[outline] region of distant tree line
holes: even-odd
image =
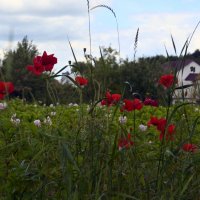
[[[71,69],[71,73],[76,75],[71,76],[73,77],[79,74],[88,78],[89,82],[88,86],[83,89],[83,101],[85,102],[94,101],[103,98],[107,89],[112,93],[123,93],[126,98],[133,98],[133,96],[137,96],[142,99],[148,96],[156,99],[162,96],[163,91],[159,87],[157,83],[161,74],[166,73],[164,68],[162,67],[164,63],[178,59],[174,56],[166,57],[162,55],[158,55],[151,57],[146,57],[140,58],[136,61],[132,61],[128,59],[117,61],[118,53],[110,47],[106,48],[101,48],[100,58],[93,58],[89,55],[86,54],[86,61],[84,62],[73,63]],[[50,80],[46,81],[47,77],[47,73],[40,76],[35,76],[26,70],[26,66],[32,64],[33,58],[39,54],[36,46],[26,37],[24,37],[22,41],[17,43],[17,48],[14,50],[10,50],[5,53],[1,68],[0,80],[10,81],[14,83],[15,87],[15,92],[11,95],[14,97],[25,98],[26,100],[31,102],[35,100],[44,102],[48,104],[52,102],[52,96],[47,87],[50,85],[52,91],[60,103],[79,102],[79,94],[76,87],[69,81],[64,78],[61,79],[61,81],[54,78]],[[200,51],[196,50],[193,54],[187,54],[187,58],[196,60],[196,61],[200,62]]]

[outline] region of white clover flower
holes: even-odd
[[[51,118],[48,116],[48,117],[44,119],[44,123],[51,126],[52,124]]]
[[[21,121],[20,120],[19,118],[16,118],[14,123],[16,124],[14,125],[19,125]]]
[[[87,109],[85,109],[89,112],[90,111],[90,107],[91,106],[87,105]]]
[[[110,118],[111,118],[112,114],[105,114],[105,117]]]
[[[100,101],[97,105],[97,107],[103,108],[101,107],[103,107]]]
[[[123,149],[120,145],[118,148],[119,151],[122,151]]]
[[[20,122],[21,122],[19,118],[16,118],[16,113],[14,113],[11,117],[10,121],[15,125],[16,125],[16,126],[20,124]]]
[[[41,122],[38,118],[37,120],[34,120],[34,122],[35,126],[40,127],[41,127]]]
[[[147,130],[147,126],[146,126],[142,124],[140,124],[139,127],[140,131],[145,132]]]
[[[53,108],[55,106],[52,104],[50,104],[49,107]]]
[[[7,108],[7,103],[5,101],[4,103],[0,103],[0,110],[5,110],[3,109]]]
[[[51,112],[50,114],[51,116],[55,116],[56,114],[56,112]]]
[[[127,121],[127,117],[125,116],[121,116],[119,117],[119,121],[121,124],[125,124]]]
[[[15,126],[16,124],[16,126],[20,124],[20,122],[21,122],[19,118],[13,119],[11,117],[11,121]]]
[[[15,113],[10,117],[12,118],[16,118],[16,113]]]

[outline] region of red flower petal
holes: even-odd
[[[107,90],[105,97],[106,95],[106,99],[104,101],[103,99],[103,104],[101,105],[105,105],[109,106],[114,105],[120,101],[121,97],[121,95],[119,94],[112,94],[108,91]]]
[[[185,143],[182,147],[183,150],[187,152],[192,152],[193,153],[197,151],[198,149],[197,145],[189,143]]]
[[[88,84],[88,80],[86,78],[79,76],[78,75],[75,79],[76,82],[81,86],[86,86]]]
[[[0,93],[0,100],[3,100],[5,95],[5,94]]]
[[[172,74],[167,74],[169,75],[165,75],[161,76],[159,80],[159,84],[163,85],[164,87],[168,88],[172,86],[174,82],[174,75]]]
[[[14,86],[12,82],[2,82],[1,80],[0,85],[0,93],[2,94],[6,94],[8,91],[9,94],[13,92],[14,90]]]

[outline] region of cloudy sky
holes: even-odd
[[[69,61],[67,60],[74,60],[67,41],[68,35],[78,60],[84,60],[83,53],[83,47],[89,48],[88,24],[87,5],[87,0],[0,0],[0,58],[2,58],[5,51],[16,47],[17,41],[21,41],[25,35],[36,45],[41,53],[45,50],[50,54],[54,53],[58,60],[56,67],[57,71]],[[177,48],[178,54],[186,39],[192,32],[200,19],[200,0],[167,0],[169,1],[158,0],[90,0],[90,8],[100,4],[104,4],[112,8],[116,14],[118,22],[121,51],[121,58],[126,58],[133,59],[134,39],[138,27],[140,29],[138,46],[137,51],[137,57],[148,56],[152,56],[160,54],[165,55],[165,44],[170,54],[174,54],[173,48],[171,42],[170,35],[173,35]],[[98,46],[103,46],[107,47],[111,45],[111,48],[118,49],[118,42],[115,19],[110,11],[104,8],[98,8],[91,11],[91,25],[92,55],[99,57]],[[190,45],[189,52],[200,49],[200,26],[194,36]]]

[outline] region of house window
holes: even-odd
[[[195,67],[191,66],[190,68],[191,72],[195,72]]]

